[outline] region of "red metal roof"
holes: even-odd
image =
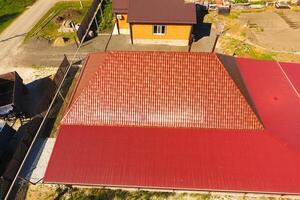
[[[300,91],[300,68],[299,64],[295,63],[280,63],[280,65],[283,71],[288,78],[290,82],[290,84],[292,84],[294,88],[298,93],[299,95]]]
[[[300,172],[300,161],[299,156],[264,132],[238,131],[224,131],[197,129],[153,128],[108,127],[92,126],[76,126],[62,125],[55,146],[44,180],[48,183],[57,183],[87,185],[95,185],[154,188],[183,189],[191,190],[195,189],[222,190],[269,192],[300,193]]]
[[[78,81],[75,87],[75,91],[72,95],[71,99],[69,103],[69,106],[72,105],[73,101],[78,98],[78,97],[82,92],[85,87],[87,87],[91,79],[94,78],[95,74],[95,73],[99,67],[100,66],[103,64],[106,57],[106,54],[104,53],[92,53],[87,56],[83,69],[82,69],[78,79]]]
[[[266,129],[270,131],[275,136],[280,139],[284,143],[300,153],[300,136],[299,132],[300,128],[300,96],[299,96],[289,80],[292,76],[287,76],[282,70],[280,66],[286,66],[286,64],[269,61],[262,61],[238,58],[237,61],[249,91],[249,92],[255,103],[256,107]],[[300,64],[294,64],[294,67],[300,67]],[[294,70],[293,78],[297,74]]]
[[[300,193],[300,141],[299,137],[300,111],[300,100],[293,85],[297,85],[293,78],[300,64],[295,64],[287,70],[286,64],[269,61],[260,61],[237,58],[236,63],[241,76],[246,88],[261,119],[265,126],[265,130],[209,129],[180,127],[174,128],[158,126],[154,127],[134,126],[116,126],[112,124],[99,124],[90,126],[83,119],[84,125],[77,125],[65,123],[76,119],[82,111],[70,116],[73,108],[81,108],[92,114],[99,111],[92,106],[99,104],[97,97],[105,100],[97,88],[113,91],[122,96],[110,96],[109,92],[104,93],[110,100],[119,101],[128,97],[116,92],[125,85],[130,88],[138,83],[149,81],[144,75],[138,79],[132,73],[137,70],[142,74],[146,72],[155,74],[159,82],[164,73],[169,76],[174,70],[167,67],[166,63],[171,64],[176,70],[181,64],[186,68],[179,72],[188,80],[194,80],[187,77],[196,77],[203,84],[197,85],[196,81],[185,86],[188,95],[195,94],[188,92],[190,88],[207,88],[206,81],[211,84],[210,90],[217,90],[213,94],[220,92],[217,88],[222,87],[233,92],[226,92],[231,98],[226,96],[225,100],[233,98],[240,99],[240,94],[237,89],[233,89],[233,82],[214,54],[154,53],[157,61],[150,61],[151,53],[133,53],[129,59],[127,53],[110,53],[108,58],[99,68],[97,76],[90,83],[73,104],[60,130],[45,176],[44,181],[48,183],[60,183],[69,184],[156,188],[194,190],[243,191],[251,192]],[[219,78],[223,76],[220,86],[211,77]],[[133,80],[123,79],[129,75],[133,75]],[[90,100],[84,96],[92,94],[92,88],[96,96],[90,95]],[[80,100],[87,105],[78,107]],[[111,119],[111,112],[105,112],[106,116]],[[217,101],[218,95],[213,97],[210,101]],[[155,66],[153,71],[149,71],[148,66]],[[158,84],[157,88],[164,88],[163,84]],[[113,108],[110,104],[100,104]],[[163,72],[163,67],[170,72]],[[136,66],[145,67],[141,70]],[[198,71],[206,75],[201,76]],[[169,84],[173,84],[171,77]],[[197,101],[192,102],[197,105]],[[154,84],[150,81],[149,85]]]
[[[147,52],[138,53],[120,52],[108,53],[104,63],[99,67],[95,77],[92,78],[90,83],[74,103],[63,120],[63,124],[107,125],[152,126],[179,127],[224,128],[225,129],[263,129],[263,127],[237,87],[232,80],[218,59],[214,54],[202,53],[177,53]]]

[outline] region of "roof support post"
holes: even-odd
[[[120,35],[119,22],[117,17],[117,13],[115,13],[115,18],[118,32],[118,35]]]
[[[132,28],[132,24],[131,23],[129,24],[130,28],[130,34],[131,44],[133,44],[133,35]]]
[[[189,45],[188,43],[189,47],[188,52],[192,51],[191,50],[192,45],[193,41],[193,34],[192,36],[193,30],[193,25],[192,25],[190,30],[189,39]]]
[[[221,35],[217,34],[213,47],[212,52],[213,54],[215,51],[215,50],[218,40],[220,36]]]

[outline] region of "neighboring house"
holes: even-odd
[[[295,193],[300,194],[300,135],[300,103],[299,99],[300,83],[300,64],[286,63],[239,58],[209,53],[143,52],[108,52],[89,54],[71,98],[69,107],[61,123],[55,146],[44,177],[44,183],[71,184],[85,186],[128,188],[144,189],[195,190],[273,193],[288,194]]]
[[[196,13],[196,7],[194,3],[187,3],[183,0],[113,0],[113,11],[116,17],[116,23],[119,34],[130,34],[132,43],[147,44],[164,44],[182,46],[188,45],[192,38],[191,36],[193,24],[197,24]]]

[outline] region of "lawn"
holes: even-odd
[[[36,0],[0,0],[0,33],[13,22],[13,20],[21,14],[26,8],[27,7],[33,4]]]
[[[227,36],[223,36],[225,37],[221,38],[221,46],[223,50],[226,54],[239,56],[240,57],[245,57],[258,59],[263,60],[274,60],[274,56],[276,56],[276,54],[271,52],[266,51],[258,48],[252,45],[246,43],[237,39],[232,38]]]
[[[34,27],[27,35],[25,40],[34,37],[42,37],[48,39],[49,41],[53,41],[59,37],[63,37],[70,41],[74,40],[75,35],[74,32],[68,33],[57,32],[63,22],[56,20],[61,17],[64,19],[73,21],[76,23],[80,23],[83,19],[89,8],[93,0],[83,0],[83,8],[81,8],[79,1],[64,1],[56,3],[55,6],[50,9],[39,21]]]
[[[41,19],[27,35],[25,41],[31,38],[36,37],[42,37],[52,42],[57,38],[62,37],[71,43],[74,41],[75,36],[74,32],[67,33],[57,32],[62,23],[57,21],[58,18],[61,17],[65,19],[73,21],[80,24],[86,14],[87,13],[92,2],[92,0],[83,0],[83,10],[80,6],[79,1],[67,2],[68,1],[59,2],[44,15]],[[97,16],[99,25],[99,32],[108,32],[110,33],[113,27],[113,16],[112,11],[111,0],[105,0],[102,6],[103,14],[103,20],[99,11]],[[95,32],[97,28],[95,24],[93,24],[92,28]]]

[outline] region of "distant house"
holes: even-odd
[[[115,15],[117,28],[119,34],[130,34],[132,43],[147,44],[163,44],[183,46],[188,45],[191,39],[192,29],[193,24],[196,24],[196,8],[194,3],[187,3],[183,0],[113,0],[113,11]]]

